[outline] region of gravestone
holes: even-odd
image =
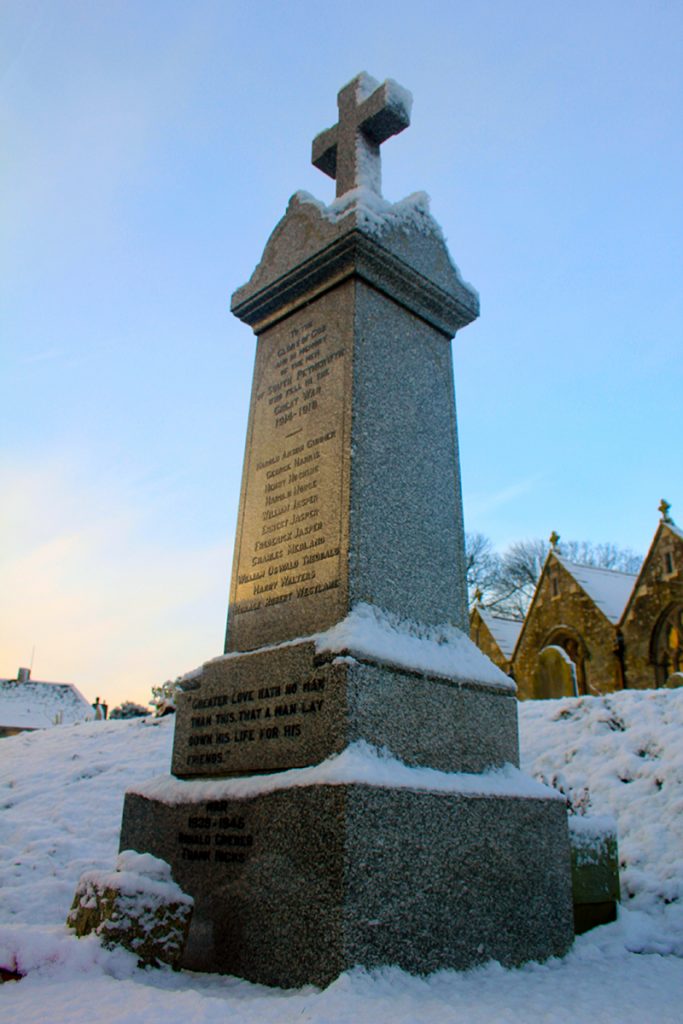
[[[231,311],[255,330],[257,344],[224,653],[186,680],[178,700],[171,776],[141,784],[126,795],[120,847],[161,856],[196,903],[184,966],[229,973],[271,985],[326,984],[349,966],[395,964],[414,972],[473,965],[494,957],[507,965],[564,953],[573,939],[569,842],[563,802],[519,774],[516,701],[513,684],[467,640],[463,529],[450,339],[478,315],[478,297],[458,275],[422,194],[392,206],[380,194],[380,144],[409,125],[410,94],[391,81],[380,85],[363,73],[338,93],[339,123],[313,140],[313,163],[337,181],[337,200],[328,207],[302,192],[293,196],[249,282],[234,293]]]

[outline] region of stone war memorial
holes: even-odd
[[[478,296],[461,280],[422,193],[393,205],[380,196],[380,145],[409,125],[411,96],[399,85],[360,74],[338,94],[338,123],[313,140],[313,164],[336,181],[337,198],[329,207],[302,192],[294,195],[249,281],[232,295],[232,312],[255,331],[257,343],[224,653],[184,679],[178,701],[171,774],[144,781],[126,794],[120,847],[168,861],[178,884],[195,902],[183,967],[230,974],[273,986],[325,985],[349,967],[395,964],[410,972],[469,967],[492,958],[509,965],[565,953],[573,939],[569,837],[564,799],[519,772],[515,685],[467,639],[463,529],[451,349],[452,336],[478,316]]]

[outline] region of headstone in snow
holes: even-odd
[[[307,769],[359,742],[386,749],[416,769],[477,773],[519,761],[514,686],[467,640],[462,512],[450,341],[478,312],[477,296],[459,277],[423,195],[392,206],[379,193],[379,144],[408,124],[410,96],[399,86],[360,75],[339,93],[339,123],[314,141],[313,162],[338,181],[338,198],[329,208],[299,192],[269,240],[250,281],[233,295],[232,312],[255,329],[257,342],[225,652],[188,681],[178,701],[172,772],[178,783],[126,796],[121,846],[153,852],[171,863],[177,880],[196,900],[185,963],[193,968],[224,971],[272,985],[324,984],[350,966],[396,963],[411,971],[468,966],[494,957],[507,964],[562,953],[572,940],[569,847],[564,807],[558,800],[521,790],[502,793],[432,792],[416,774],[414,787],[394,785],[389,771],[347,777],[331,768],[306,784],[295,775],[275,775],[272,787],[254,792],[251,775]]]
[[[594,927],[616,920],[620,892],[618,842],[615,822],[613,818],[587,815],[572,815],[569,822],[572,865],[572,876],[575,930],[578,935]]]

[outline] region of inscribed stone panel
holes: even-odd
[[[350,283],[325,295],[268,329],[258,340],[243,477],[231,595],[227,650],[244,650],[308,634],[325,627],[344,615],[347,582],[348,450],[352,348],[352,291]]]

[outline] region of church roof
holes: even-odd
[[[683,530],[674,523],[670,522],[665,524],[672,533],[676,535],[679,539],[683,540]]]
[[[59,723],[64,724],[72,724],[93,716],[93,710],[78,689],[71,684],[42,682],[31,680],[20,682],[13,680],[0,680],[0,727],[18,729],[32,729],[47,728]]]
[[[638,575],[573,563],[554,551],[554,556],[573,577],[613,625],[618,623],[633,590]]]
[[[482,620],[493,637],[501,651],[507,659],[511,658],[523,624],[523,620],[515,620],[498,617],[478,604],[477,610]]]
[[[683,542],[683,530],[679,527],[670,519],[662,519],[659,523],[654,535],[653,540],[642,564],[638,575],[636,578],[632,592],[624,607],[621,618],[625,621],[630,611],[632,604],[636,599],[640,581],[646,578],[651,563],[660,541],[664,533],[669,532]]]

